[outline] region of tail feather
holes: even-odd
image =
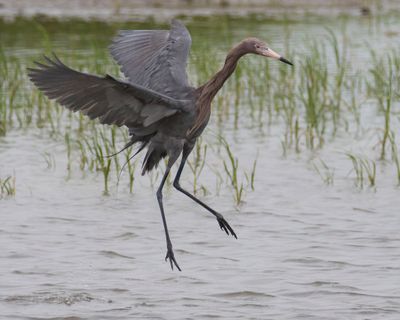
[[[144,140],[136,152],[130,157],[129,158],[124,164],[121,168],[120,172],[119,173],[117,181],[117,186],[119,183],[119,181],[122,173],[124,169],[130,160],[131,160],[139,153],[145,148],[149,141],[147,139],[145,142]]]
[[[125,145],[122,149],[115,153],[110,155],[106,155],[105,158],[110,158],[115,156],[119,154],[130,147],[134,144],[138,142],[139,142],[139,140],[132,138],[129,142],[125,144]],[[142,150],[141,148],[140,152]],[[135,155],[137,154],[136,152]]]
[[[149,148],[143,161],[142,168],[142,175],[143,175],[147,172],[152,170],[152,169],[157,167],[160,160],[167,156],[167,151],[152,147],[149,147]]]

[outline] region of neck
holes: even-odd
[[[198,88],[197,89],[198,95],[199,93],[197,104],[196,102],[197,116],[194,126],[189,130],[188,135],[195,134],[197,130],[207,124],[211,111],[211,102],[217,93],[221,88],[225,82],[235,70],[238,61],[245,53],[240,43],[239,45],[230,50],[226,58],[225,63],[222,69],[215,74],[210,80]]]
[[[226,58],[225,63],[222,69],[215,74],[210,80],[201,86],[202,95],[206,95],[211,101],[217,93],[221,88],[227,79],[229,78],[236,68],[238,60],[245,54],[240,51],[239,45],[230,50]]]

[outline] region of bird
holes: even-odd
[[[181,187],[180,180],[185,164],[199,137],[209,122],[211,111],[211,104],[215,96],[234,71],[240,58],[247,54],[253,54],[277,60],[293,66],[290,61],[274,51],[264,42],[254,37],[245,38],[233,47],[228,53],[222,68],[211,77],[208,81],[196,88],[190,85],[186,70],[192,40],[189,31],[181,21],[175,19],[171,21],[169,30],[120,30],[113,39],[109,49],[111,55],[119,66],[125,80],[117,79],[110,75],[100,76],[79,72],[65,65],[55,54],[51,57],[44,56],[45,63],[35,61],[35,67],[28,68],[28,75],[33,84],[50,99],[54,99],[61,105],[74,112],[78,111],[92,119],[97,119],[102,124],[114,125],[127,127],[130,139],[121,151],[133,145],[139,145],[135,155],[146,149],[142,167],[142,175],[156,168],[160,160],[167,157],[166,168],[156,193],[165,235],[167,251],[165,261],[169,261],[171,268],[181,269],[176,260],[168,227],[163,202],[163,187],[174,163],[181,157],[180,163],[173,182],[174,188],[181,192],[211,213],[216,219],[220,228],[227,234],[237,238],[236,233],[221,214]]]

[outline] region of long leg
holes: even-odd
[[[228,235],[230,234],[236,238],[238,238],[234,231],[227,222],[222,215],[207,205],[190,193],[182,188],[179,181],[184,167],[188,157],[194,146],[188,147],[186,146],[183,151],[182,155],[182,159],[178,170],[174,180],[173,184],[176,189],[184,194],[200,205],[213,214],[216,218],[218,222],[221,229],[225,231]]]
[[[171,158],[170,158],[165,172],[159,187],[156,194],[160,209],[164,228],[167,246],[167,253],[165,259],[165,260],[169,259],[169,260],[172,270],[174,265],[176,266],[179,271],[181,271],[180,267],[179,266],[175,259],[171,241],[170,238],[167,225],[162,198],[163,200],[162,190],[171,168],[176,159],[171,161]]]

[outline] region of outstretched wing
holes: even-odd
[[[186,66],[191,44],[191,38],[189,33],[185,26],[177,20],[173,20],[171,26],[171,30],[128,30],[120,31],[114,39],[110,49],[111,54],[121,67],[121,70],[132,84],[138,84],[169,96],[178,98],[183,96],[187,91],[186,89],[189,85],[186,72]]]
[[[129,127],[147,127],[159,120],[172,115],[179,111],[184,107],[185,101],[174,99],[144,87],[119,81],[108,75],[105,78],[79,72],[69,68],[65,65],[54,55],[54,60],[45,57],[48,64],[36,63],[39,68],[29,68],[29,76],[32,82],[46,95],[51,99],[55,99],[58,103],[75,112],[80,111],[92,119],[97,118],[104,124],[114,124],[118,126],[125,125]]]

